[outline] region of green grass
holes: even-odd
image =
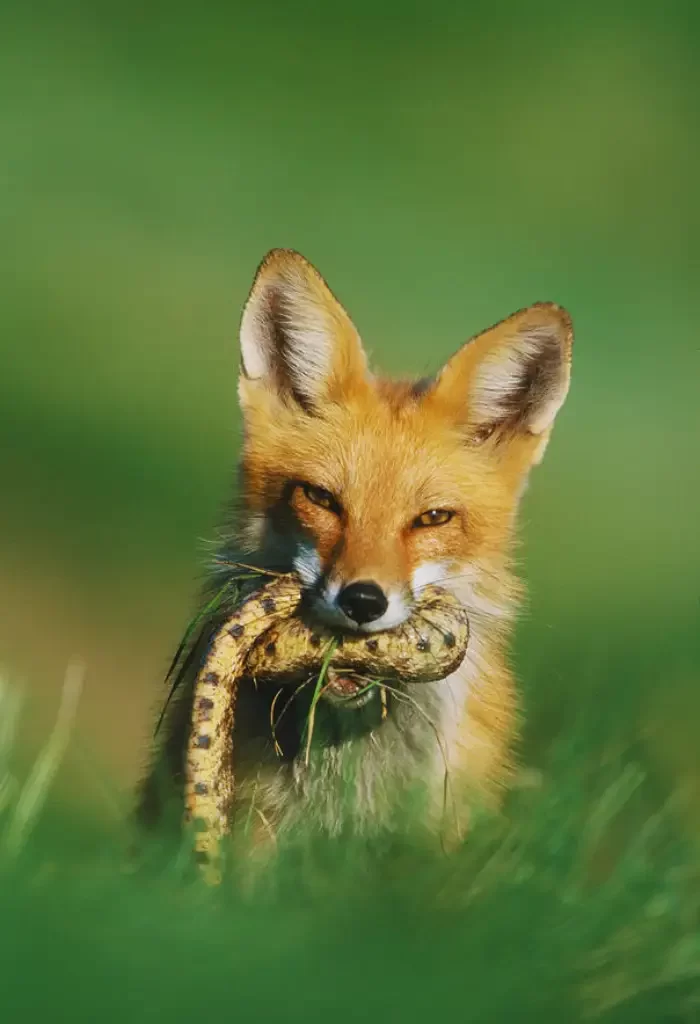
[[[570,685],[585,684],[590,696],[577,702],[576,720],[540,752],[539,773],[510,795],[503,816],[479,815],[465,844],[448,855],[408,817],[397,814],[396,831],[362,842],[349,833],[333,840],[300,833],[280,848],[275,865],[254,884],[245,867],[240,878],[234,860],[224,886],[212,892],[195,876],[184,851],[137,839],[124,824],[106,828],[66,810],[58,797],[50,798],[41,819],[22,822],[22,843],[4,841],[0,875],[0,961],[3,971],[2,1006],[8,1020],[69,1016],[73,1020],[141,1021],[227,1015],[253,1021],[269,1015],[281,1020],[423,1019],[457,1014],[467,1022],[529,1021],[690,1022],[700,1013],[700,852],[691,792],[658,770],[630,702],[609,701],[604,721],[589,684],[570,671]],[[0,812],[0,838],[12,835],[26,792],[34,787],[34,803],[43,801],[60,750],[53,737],[42,756],[44,767],[25,788],[0,786],[9,796]],[[617,674],[598,677],[600,689],[611,690],[625,680]],[[2,749],[7,777],[11,732],[7,728]],[[4,723],[13,690],[4,688]]]

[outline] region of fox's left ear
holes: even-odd
[[[469,440],[477,443],[498,432],[518,433],[541,438],[543,443],[534,449],[534,462],[539,460],[556,415],[563,404],[569,388],[573,335],[572,321],[565,309],[552,303],[538,303],[518,312],[478,335],[460,349],[447,363],[428,392],[429,398],[454,415]]]

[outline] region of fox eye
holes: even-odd
[[[331,492],[323,488],[308,483],[304,483],[300,485],[305,496],[311,503],[328,510],[336,514],[340,513],[340,505]]]
[[[454,511],[442,509],[433,509],[427,511],[416,517],[412,525],[416,528],[442,525],[450,521],[455,515]]]

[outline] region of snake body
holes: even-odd
[[[283,682],[299,676],[319,673],[325,661],[328,672],[407,682],[427,682],[445,678],[458,667],[464,657],[469,639],[469,622],[465,610],[452,595],[434,586],[425,587],[410,619],[390,632],[335,637],[332,632],[307,625],[303,619],[295,616],[301,601],[300,584],[291,576],[275,578],[245,600],[216,631],[195,682],[189,740],[186,754],[185,823],[194,829],[195,858],[204,866],[210,881],[219,880],[218,854],[220,838],[227,833],[234,794],[232,735],[238,682],[243,677]],[[330,655],[330,643],[335,639],[337,645]]]

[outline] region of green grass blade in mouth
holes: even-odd
[[[304,761],[308,768],[315,720],[316,707],[323,691],[331,659],[338,645],[338,641],[334,638],[329,643],[316,683],[312,698],[306,725],[306,741]]]

